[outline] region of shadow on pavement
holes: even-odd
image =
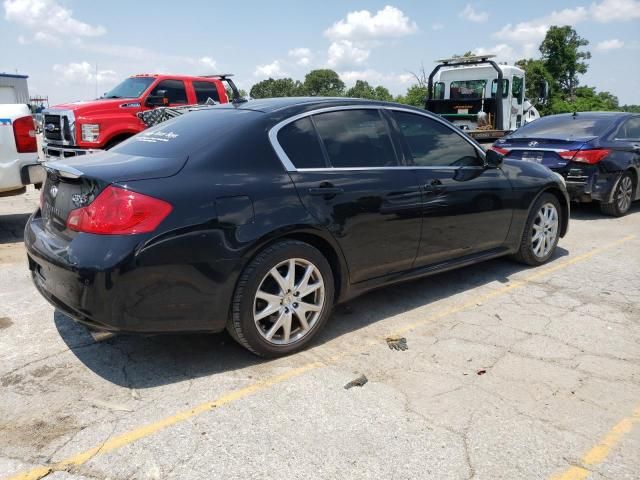
[[[24,240],[24,229],[27,221],[32,213],[22,213],[18,214],[0,215],[0,244],[20,242]]]
[[[55,311],[54,322],[62,338],[79,360],[99,376],[115,384],[130,388],[143,389],[234,370],[257,364],[266,364],[268,361],[255,356],[236,344],[226,332],[217,334],[174,334],[151,336],[119,335],[100,342],[95,342],[86,327],[76,323],[61,312]],[[317,345],[366,327],[384,319],[493,282],[509,283],[509,276],[530,268],[506,259],[497,259],[469,267],[387,287],[362,296],[336,308],[331,318],[312,345]],[[569,252],[559,246],[554,258],[566,256]]]
[[[570,217],[575,220],[591,220],[614,219],[616,218],[602,213],[598,203],[594,202],[592,203],[572,203]],[[640,201],[635,201],[626,216],[640,213]]]

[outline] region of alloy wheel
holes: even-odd
[[[553,204],[548,202],[542,205],[536,216],[533,224],[531,245],[534,255],[539,258],[544,258],[549,254],[555,245],[558,233],[559,221],[559,216],[556,208]]]
[[[626,212],[631,204],[633,189],[633,183],[631,177],[628,175],[626,175],[621,178],[617,191],[616,199],[618,207],[621,212]]]
[[[319,269],[310,261],[300,258],[292,258],[279,263],[270,270],[262,280],[255,294],[253,313],[254,322],[260,335],[268,342],[277,345],[287,345],[298,341],[307,335],[314,327],[321,315],[325,300],[325,284]]]

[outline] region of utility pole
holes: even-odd
[[[95,98],[98,98],[98,66],[96,62],[95,67]]]

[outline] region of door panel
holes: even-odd
[[[511,192],[511,186],[501,170],[478,167],[455,167],[457,168],[423,169],[419,171],[421,184],[425,187],[424,199],[422,239],[416,263],[419,266],[435,263],[487,250],[501,246],[507,237],[513,212],[508,199]]]
[[[312,216],[332,233],[340,245],[347,261],[351,282],[357,282],[411,268],[417,252],[422,221],[421,210],[421,194],[416,173],[409,169],[382,169],[360,170],[325,169],[318,171],[303,171],[291,172],[291,176],[304,204]]]

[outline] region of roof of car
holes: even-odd
[[[628,116],[633,114],[632,112],[614,111],[590,111],[586,112],[566,113],[547,116],[550,117],[570,117],[575,115],[577,117],[603,117]]]
[[[271,98],[251,100],[247,102],[237,105],[237,108],[242,109],[253,110],[268,113],[295,107],[311,107],[316,106],[320,107],[338,105],[389,105],[388,102],[354,98],[340,97],[284,97],[280,98]]]

